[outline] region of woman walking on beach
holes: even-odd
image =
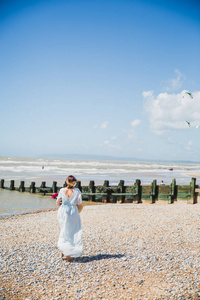
[[[71,256],[78,257],[82,255],[82,249],[83,249],[81,237],[82,232],[80,216],[79,213],[82,209],[82,197],[81,193],[79,189],[74,187],[77,181],[74,176],[71,175],[66,178],[67,187],[61,189],[58,195],[56,203],[59,207],[58,212],[58,221],[61,229],[58,242],[58,247],[61,252],[60,255],[61,257],[66,256],[68,263],[72,260]]]

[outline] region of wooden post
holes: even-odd
[[[168,203],[170,204],[174,203],[174,202],[176,199],[177,194],[176,183],[176,179],[173,179],[171,184],[169,186],[169,190]]]
[[[106,191],[107,194],[104,196],[103,194],[102,198],[102,202],[104,203],[107,203],[109,200],[109,196],[108,192]],[[108,188],[109,186],[109,181],[107,180],[105,180],[103,186],[103,187]]]
[[[117,185],[120,186],[124,186],[124,180],[120,180],[119,184]]]
[[[43,181],[41,184],[40,188],[46,188],[46,182]]]
[[[107,180],[105,180],[103,186],[105,187],[109,187],[109,181]]]
[[[14,180],[11,180],[10,183],[10,190],[15,190],[14,184]]]
[[[192,204],[196,204],[197,202],[198,193],[196,191],[195,193],[196,183],[196,178],[192,178],[190,184],[190,193],[189,197],[191,198],[188,199],[188,203]]]
[[[157,197],[156,193],[157,187],[156,189],[157,185],[157,180],[153,180],[153,182],[151,184],[151,189],[150,198],[150,202],[151,204],[155,203],[156,199],[156,195]]]
[[[82,190],[81,181],[77,181],[76,186],[82,193]]]
[[[31,182],[30,189],[30,193],[35,193],[36,190],[35,186],[35,182]]]
[[[125,201],[125,196],[112,196],[113,200],[112,198],[112,202],[117,203],[115,202],[119,201],[119,203],[124,203]],[[125,193],[125,191],[124,180],[120,180],[119,185],[118,183],[118,187],[119,193]]]
[[[55,181],[53,181],[52,187],[53,193],[57,193],[57,182]]]
[[[24,192],[25,190],[25,185],[24,187],[25,183],[26,182],[22,181],[20,183],[19,190],[20,192]]]
[[[46,193],[46,182],[43,181],[41,184],[40,189],[39,187],[39,192],[42,192],[44,196]]]
[[[95,182],[94,181],[90,181],[89,184],[89,188],[88,189],[89,193],[95,193]],[[95,201],[95,195],[89,195],[88,200],[91,201]]]
[[[0,188],[4,189],[4,179],[1,179]]]
[[[63,185],[63,187],[67,187],[67,185],[66,180]]]
[[[198,198],[200,195],[200,184],[199,187],[198,185],[196,189],[195,187],[195,193],[197,193],[197,203],[199,199]]]
[[[137,179],[134,185],[134,195],[135,193],[134,198],[134,200],[138,201],[137,202],[137,203],[141,203],[141,188],[140,184],[141,186],[141,181],[138,179]]]

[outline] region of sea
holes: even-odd
[[[159,184],[162,179],[165,184],[170,184],[175,177],[177,184],[189,184],[192,177],[197,178],[197,184],[200,185],[200,163],[153,162],[123,161],[82,160],[62,159],[24,158],[0,157],[0,179],[5,179],[5,186],[10,186],[10,180],[15,180],[15,186],[19,186],[20,181],[25,181],[25,186],[29,186],[32,181],[36,182],[36,186],[40,185],[42,181],[46,181],[46,186],[51,186],[53,181],[57,181],[57,186],[62,186],[65,180],[68,175],[73,175],[80,181],[82,185],[88,185],[90,180],[94,180],[96,185],[103,184],[104,180],[109,180],[110,185],[117,185],[120,180],[124,180],[126,185],[134,184],[136,179],[140,179],[142,184],[150,184],[155,178]],[[0,217],[46,209],[56,207],[55,200],[50,197],[26,193],[20,193],[16,191],[11,191],[0,189]]]

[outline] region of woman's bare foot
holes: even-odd
[[[67,260],[67,262],[71,262],[72,260],[73,259],[69,256],[66,256]]]
[[[64,256],[62,252],[60,252],[60,258],[62,258]]]

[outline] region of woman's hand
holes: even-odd
[[[56,205],[59,206],[62,204],[60,202],[61,198],[59,198],[58,200],[57,198]]]
[[[83,205],[81,204],[79,205],[77,205],[79,213],[82,211],[83,207]]]

